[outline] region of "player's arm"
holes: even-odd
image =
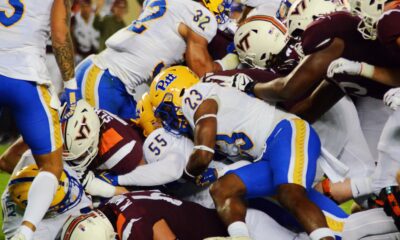
[[[155,161],[148,164],[141,165],[137,167],[129,173],[122,175],[118,176],[118,184],[122,186],[154,186],[166,184],[177,180],[182,177],[186,162],[185,157],[182,153],[176,152],[169,152],[163,159],[159,161]]]
[[[75,75],[74,70],[74,50],[72,40],[70,33],[71,6],[71,0],[54,0],[51,15],[51,22],[52,44],[57,63],[60,69],[63,80],[67,81],[74,78]]]
[[[173,232],[166,221],[163,219],[161,219],[154,224],[152,229],[153,231],[153,240],[173,240],[177,239],[176,235]]]
[[[218,111],[218,105],[216,99],[207,99],[201,103],[194,115],[195,128],[194,129],[194,144],[195,146],[193,151],[186,166],[185,171],[187,175],[192,177],[200,175],[204,171],[205,171],[212,159],[214,154],[214,150],[216,139],[217,126],[217,122],[216,115]]]
[[[353,61],[343,58],[339,58],[332,62],[329,67],[327,72],[327,76],[331,78],[336,74],[340,74],[357,75],[376,81],[385,85],[396,87],[400,86],[400,68],[388,68],[371,65],[365,62],[361,62]]]
[[[179,24],[178,30],[180,34],[184,39],[186,43],[186,47],[185,58],[187,64],[200,78],[208,72],[212,72],[221,71],[222,67],[218,63],[214,62],[208,51],[208,43],[206,39],[195,32],[189,28],[189,27],[182,23]]]
[[[24,152],[25,152],[29,149],[28,145],[24,143],[22,137],[20,137],[0,156],[0,169],[10,174],[12,173],[15,167],[21,158]]]
[[[294,101],[300,98],[311,89],[315,87],[325,76],[329,65],[332,61],[340,57],[344,48],[344,41],[336,37],[329,46],[305,57],[299,64],[288,76],[276,79],[266,83],[257,83],[247,89],[247,91],[254,93],[254,95],[269,102]]]
[[[295,114],[306,120],[311,123],[312,123],[318,119],[327,111],[338,101],[342,98],[345,94],[340,87],[329,82],[324,80],[308,97],[293,106],[289,110],[290,112]]]

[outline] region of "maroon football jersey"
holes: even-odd
[[[95,110],[100,119],[101,127],[100,132],[99,151],[96,157],[89,166],[89,169],[96,171],[109,170],[115,174],[120,175],[128,173],[135,169],[143,156],[142,144],[143,144],[139,133],[130,127],[126,122],[114,115],[104,110]]]
[[[308,55],[327,47],[334,38],[339,38],[343,40],[345,44],[344,52],[341,57],[351,60],[365,62],[377,66],[392,68],[400,66],[400,55],[395,54],[377,40],[373,41],[364,39],[357,29],[358,24],[361,19],[346,12],[337,12],[328,16],[322,17],[314,22],[306,29],[302,35],[302,46],[305,54]],[[377,98],[382,98],[384,93],[391,87],[376,82],[369,79],[358,76],[338,75],[334,79],[348,94],[360,96],[369,96]]]
[[[400,49],[396,43],[396,39],[400,36],[400,6],[399,6],[394,9],[385,12],[381,17],[378,22],[377,27],[378,38],[382,44],[386,46],[390,49],[397,52],[397,54],[400,54]]]
[[[233,35],[222,31],[217,29],[217,33],[208,45],[208,49],[213,59],[217,60],[222,58],[228,53],[227,50],[228,45],[233,42]]]
[[[118,235],[119,239],[138,240],[146,240],[153,239],[153,227],[155,223],[162,219],[166,221],[168,225],[177,238],[183,240],[201,240],[207,237],[218,236],[228,236],[226,228],[219,218],[215,210],[207,209],[193,202],[182,201],[162,193],[156,189],[149,191],[142,191],[132,192],[114,197],[103,206],[100,209],[109,219]]]

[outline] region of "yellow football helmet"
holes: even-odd
[[[160,127],[161,127],[161,123],[154,115],[153,107],[151,103],[149,94],[147,92],[143,94],[142,98],[137,104],[137,116],[139,116],[139,118],[133,121],[143,129],[143,135],[146,137],[151,134],[154,130]]]
[[[156,76],[151,85],[149,94],[151,103],[155,110],[154,112],[155,116],[161,119],[165,129],[177,134],[188,133],[187,121],[185,120],[181,109],[182,105],[182,99],[185,89],[189,88],[200,81],[197,75],[187,67],[183,66],[176,66],[165,69]]]
[[[231,8],[233,0],[202,0],[202,1],[206,8],[212,12],[216,17],[218,24],[222,24],[228,21]]]
[[[65,212],[75,206],[79,203],[82,197],[83,193],[83,189],[80,183],[76,179],[72,177],[64,170],[59,181],[59,185],[55,194],[52,202],[46,216],[53,216],[54,214],[61,213]],[[30,165],[26,166],[11,176],[8,186],[11,199],[16,203],[17,207],[21,210],[25,210],[27,205],[28,195],[29,190],[34,178],[38,175],[39,169],[35,163]]]

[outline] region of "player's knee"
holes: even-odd
[[[215,202],[221,201],[225,201],[223,200],[233,197],[239,197],[244,195],[246,190],[244,185],[243,184],[237,176],[233,174],[229,174],[224,176],[210,186],[210,193]]]

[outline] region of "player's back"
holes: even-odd
[[[138,19],[129,26],[119,31],[109,38],[106,43],[107,49],[94,59],[95,63],[102,68],[108,68],[112,74],[120,78],[123,83],[130,89],[134,89],[140,83],[153,77],[163,68],[183,61],[186,48],[186,43],[182,36],[179,34],[178,29],[180,23],[187,25],[190,29],[209,41],[215,36],[217,28],[217,24],[214,16],[209,10],[199,3],[191,0],[146,0],[143,9],[144,9]]]
[[[44,64],[45,48],[47,39],[49,38],[51,10],[53,4],[53,0],[43,0],[39,1],[27,0],[1,0],[0,5],[0,74],[14,78],[34,81],[45,80],[50,80],[48,76],[46,79],[47,70]]]
[[[201,102],[209,98],[216,99],[218,103],[217,124],[217,138],[216,144],[220,151],[232,158],[239,157],[239,159],[247,156],[252,159],[256,158],[262,154],[266,140],[271,131],[274,126],[275,119],[278,113],[283,113],[273,105],[248,95],[233,88],[222,87],[213,83],[200,83],[185,91],[183,98],[183,102],[182,111],[192,127],[194,127],[193,116]]]
[[[116,174],[120,175],[128,173],[135,169],[143,157],[142,144],[142,140],[140,134],[127,123],[118,117],[104,110],[96,109],[96,113],[99,117],[101,123],[99,145],[99,150],[97,155],[89,166],[89,170],[109,170]]]
[[[211,210],[204,208],[197,204],[180,200],[162,193],[162,192],[155,190],[148,191],[138,191],[116,196],[109,200],[100,210],[111,220],[115,220],[117,226],[120,239],[128,239],[142,240],[153,239],[153,225],[163,218],[172,231],[177,237],[177,239],[188,239],[195,240],[213,236],[227,236],[226,229],[222,222],[219,218],[215,210]]]

